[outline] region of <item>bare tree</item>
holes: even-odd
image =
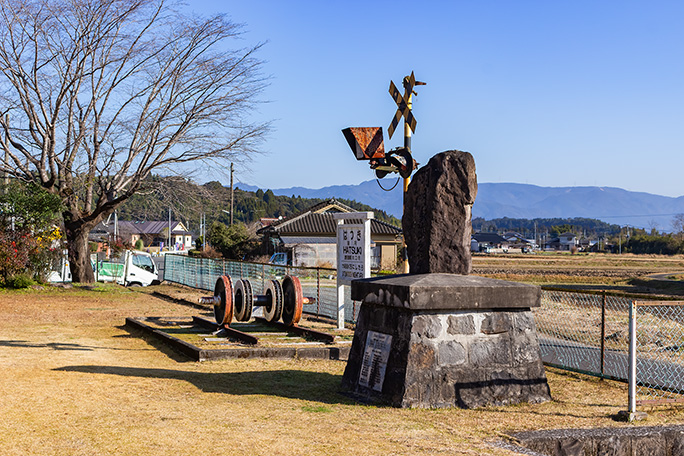
[[[652,220],[649,220],[648,224],[651,236],[652,235],[656,235],[658,234],[658,230],[659,224],[655,219],[650,219]]]
[[[249,122],[248,117],[264,85],[260,62],[254,55],[261,45],[245,48],[231,47],[242,29],[224,17],[199,18],[181,15],[167,0],[0,0],[0,148],[0,171],[26,182],[34,182],[62,198],[66,206],[63,217],[73,278],[78,282],[94,282],[87,242],[88,232],[143,186],[143,180],[155,170],[188,168],[188,162],[223,163],[242,160],[253,151],[269,125]]]
[[[684,214],[680,213],[681,214],[676,214],[673,218],[671,223],[672,225],[674,235],[675,234],[679,234],[680,238],[684,239]]]

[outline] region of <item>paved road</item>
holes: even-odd
[[[543,361],[547,363],[566,366],[575,369],[596,373],[600,373],[600,349],[575,342],[545,337],[540,335],[539,340]],[[637,377],[640,384],[658,385],[665,389],[670,389],[684,392],[684,365],[671,362],[650,359],[637,355]],[[629,362],[627,353],[613,350],[605,350],[604,374],[619,379],[627,380]],[[667,351],[663,348],[663,358],[668,356]]]
[[[650,274],[644,277],[657,280],[668,281],[681,281],[677,279],[674,279],[668,278],[672,276],[684,275],[684,271],[675,271],[677,272],[660,273],[654,274]]]

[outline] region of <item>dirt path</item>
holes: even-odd
[[[610,419],[623,406],[627,394],[623,385],[551,373],[549,379],[555,401],[544,404],[477,410],[405,410],[357,405],[338,392],[344,362],[293,360],[243,360],[194,363],[125,331],[122,327],[126,316],[197,316],[198,311],[143,294],[119,288],[111,292],[50,290],[22,292],[0,292],[0,416],[0,455],[193,455],[204,454],[259,455],[320,455],[513,454],[485,443],[508,431],[566,427],[626,426]],[[654,413],[648,424],[684,421],[679,411],[670,409]]]

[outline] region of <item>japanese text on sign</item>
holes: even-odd
[[[364,278],[366,267],[365,263],[366,253],[365,251],[366,247],[365,231],[363,225],[339,225],[338,230],[338,280],[345,283],[350,283],[351,280]]]

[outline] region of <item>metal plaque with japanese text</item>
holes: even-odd
[[[361,369],[359,379],[359,384],[366,387],[370,388],[381,393],[383,384],[393,336],[373,331],[368,331]]]

